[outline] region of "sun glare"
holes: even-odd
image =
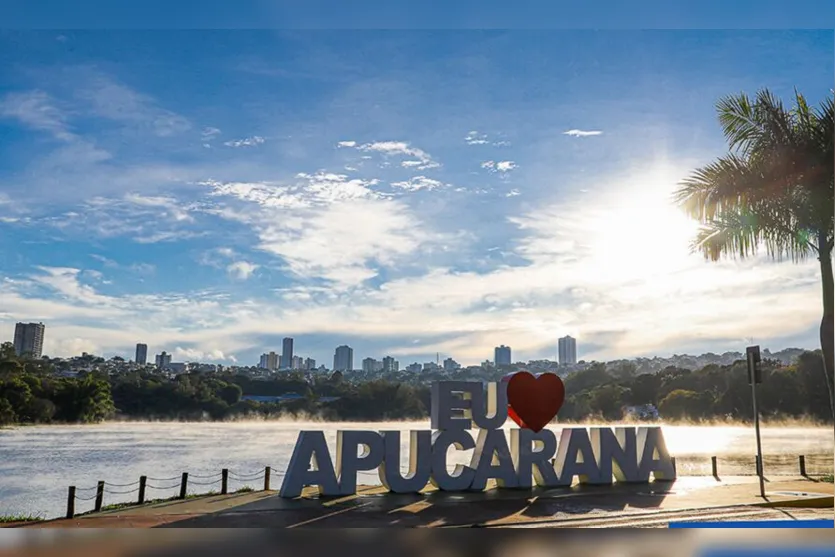
[[[645,181],[633,181],[615,192],[607,192],[607,196],[614,200],[598,211],[592,220],[590,234],[593,258],[592,265],[597,272],[616,276],[623,282],[634,280],[668,280],[671,275],[688,267],[699,257],[690,253],[690,245],[698,229],[698,223],[688,218],[672,201],[672,194],[681,176],[664,167],[647,174]]]

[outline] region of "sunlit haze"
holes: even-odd
[[[54,357],[87,353],[132,358],[135,342],[148,343],[150,355],[166,349],[177,360],[256,365],[260,353],[281,349],[281,337],[295,337],[295,352],[329,366],[336,346],[349,344],[355,359],[393,355],[403,364],[452,357],[466,365],[492,358],[495,345],[510,345],[514,361],[555,357],[557,338],[569,334],[577,338],[578,357],[585,360],[743,350],[750,338],[770,349],[817,347],[821,302],[818,262],[771,263],[764,252],[751,260],[709,263],[689,248],[699,227],[671,203],[672,191],[693,169],[728,151],[713,106],[722,95],[768,87],[787,100],[796,86],[815,105],[831,90],[833,59],[832,32],[313,32],[0,32],[0,338],[11,341],[16,321],[46,323],[44,353]]]

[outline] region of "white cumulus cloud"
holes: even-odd
[[[254,146],[265,143],[265,138],[258,136],[253,136],[237,140],[233,140],[225,142],[224,145],[232,147],[245,147]]]
[[[596,130],[589,130],[571,129],[563,132],[564,135],[568,135],[574,137],[580,137],[595,136],[600,135],[604,132]]]
[[[243,280],[248,279],[259,267],[259,265],[244,261],[237,261],[227,265],[227,272],[236,278]]]
[[[440,181],[423,176],[417,176],[405,181],[393,182],[391,185],[396,188],[402,189],[408,191],[431,190],[440,188],[447,185]]]
[[[481,167],[491,172],[497,172],[506,173],[519,167],[514,161],[497,161],[489,160],[481,163]]]
[[[401,141],[381,141],[367,143],[357,146],[356,149],[365,152],[375,152],[387,157],[394,156],[406,156],[411,158],[400,163],[405,168],[411,168],[423,170],[440,167],[440,164],[431,157],[428,153],[421,149],[413,146],[407,142]],[[342,142],[345,143],[355,143],[353,142]],[[389,166],[385,162],[384,166]]]

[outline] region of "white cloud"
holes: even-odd
[[[429,238],[416,227],[402,225],[404,221],[417,222],[405,205],[393,200],[354,199],[332,204],[322,209],[308,211],[293,217],[274,221],[258,227],[261,242],[258,248],[281,257],[286,262],[288,270],[299,277],[325,279],[339,287],[353,287],[377,275],[377,265],[390,266],[416,250]]]
[[[225,206],[211,210],[219,216],[244,223],[255,231],[260,239],[255,248],[282,258],[289,272],[301,279],[323,279],[340,288],[352,287],[376,275],[378,265],[389,265],[413,252],[432,238],[431,232],[403,225],[404,220],[413,223],[417,221],[405,204],[386,198],[372,188],[377,180],[348,179],[345,175],[319,172],[314,174],[299,173],[295,184],[288,185],[272,183],[227,183],[207,182],[214,196],[229,198],[244,203],[242,207]],[[432,188],[436,185],[424,176],[412,183],[416,187]]]
[[[604,132],[596,130],[588,130],[572,129],[564,132],[562,134],[576,137],[580,137],[595,136],[600,135]]]
[[[391,185],[396,188],[402,189],[407,191],[432,190],[446,186],[447,184],[437,180],[428,178],[424,176],[415,176],[406,181],[393,182]]]
[[[477,131],[470,131],[465,138],[465,142],[469,145],[481,145],[489,143],[488,139],[486,134],[482,134]]]
[[[176,231],[168,231],[166,232],[154,232],[142,235],[134,238],[134,241],[141,244],[147,244],[180,241],[205,236],[208,232]]]
[[[163,137],[178,134],[191,128],[191,123],[184,117],[171,111],[159,107],[154,99],[132,89],[97,71],[83,68],[76,71],[74,77],[84,84],[76,93],[78,97],[89,104],[94,115],[104,118],[149,129],[155,135]]]
[[[259,265],[244,261],[237,261],[227,265],[227,271],[233,276],[242,280],[247,280],[259,267]]]
[[[401,162],[401,166],[408,168],[413,168],[422,170],[436,168],[440,167],[440,164],[431,157],[428,153],[421,149],[411,146],[409,143],[401,141],[382,141],[367,143],[357,146],[356,149],[365,152],[376,152],[388,157],[391,156],[403,156],[414,157],[414,159],[405,160]],[[387,162],[382,164],[388,166]]]
[[[171,196],[150,196],[133,193],[129,193],[120,198],[94,197],[78,208],[53,217],[45,217],[37,220],[44,225],[54,227],[66,233],[75,232],[105,238],[128,236],[138,243],[152,243],[185,239],[205,235],[208,231],[199,231],[189,227],[196,223],[192,214],[194,207],[182,203]]]
[[[511,189],[506,195],[506,197],[512,197],[520,195],[522,193],[517,189]]]
[[[105,268],[116,269],[125,269],[130,271],[130,272],[141,276],[153,274],[156,270],[156,266],[150,263],[144,262],[137,262],[125,265],[126,264],[121,264],[114,260],[99,254],[90,254],[90,257],[102,263]]]
[[[497,172],[506,173],[519,167],[514,161],[497,161],[489,160],[481,163],[481,167],[488,170],[490,172]]]
[[[290,184],[271,182],[229,182],[207,181],[200,183],[211,188],[211,195],[231,197],[267,208],[300,208],[324,205],[344,200],[381,197],[373,188],[378,180],[349,179],[347,175],[320,171],[313,174],[303,173],[296,174],[297,182]]]
[[[351,148],[356,146],[358,142],[354,141],[341,141],[337,143],[338,147],[344,147]]]
[[[215,127],[204,127],[201,133],[201,137],[203,141],[209,141],[222,133],[221,130]]]
[[[241,139],[224,142],[224,145],[232,147],[245,147],[254,146],[262,144],[266,141],[264,137],[258,136],[254,136]]]
[[[35,90],[26,92],[10,93],[0,100],[0,117],[17,119],[23,124],[31,128],[48,132],[58,139],[66,141],[74,140],[78,137],[70,131],[64,112],[58,109],[54,101],[49,95],[42,91]]]
[[[227,354],[220,350],[209,350],[205,351],[193,348],[185,348],[178,346],[172,351],[172,358],[174,361],[195,362],[201,363],[208,361],[222,362],[225,361],[237,363],[237,358],[232,354]]]
[[[141,206],[157,208],[163,209],[165,213],[176,221],[180,221],[193,222],[194,218],[189,213],[186,209],[184,209],[176,199],[170,197],[158,196],[145,196],[133,193],[129,193],[124,196],[125,201]]]

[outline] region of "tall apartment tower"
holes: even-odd
[[[352,348],[346,345],[343,345],[336,348],[334,356],[334,360],[333,371],[353,371],[353,352]]]
[[[135,359],[135,363],[139,365],[146,365],[147,361],[147,351],[148,349],[147,344],[138,343],[136,344]]]
[[[14,348],[17,356],[27,355],[37,359],[42,357],[43,343],[45,331],[45,326],[41,323],[24,323],[20,322],[15,325],[14,344]]]
[[[496,366],[505,365],[511,365],[511,348],[508,346],[502,345],[495,348],[494,353],[494,361]]]
[[[383,357],[382,364],[383,368],[382,368],[384,372],[399,372],[399,362],[390,356]]]
[[[155,364],[157,368],[162,369],[169,367],[171,363],[172,356],[165,351],[155,356]]]
[[[558,340],[558,349],[559,365],[571,365],[577,363],[576,340],[570,336],[566,336]]]
[[[282,351],[280,363],[280,368],[285,369],[291,369],[293,362],[293,345],[294,343],[293,338],[283,338],[282,345]]]

